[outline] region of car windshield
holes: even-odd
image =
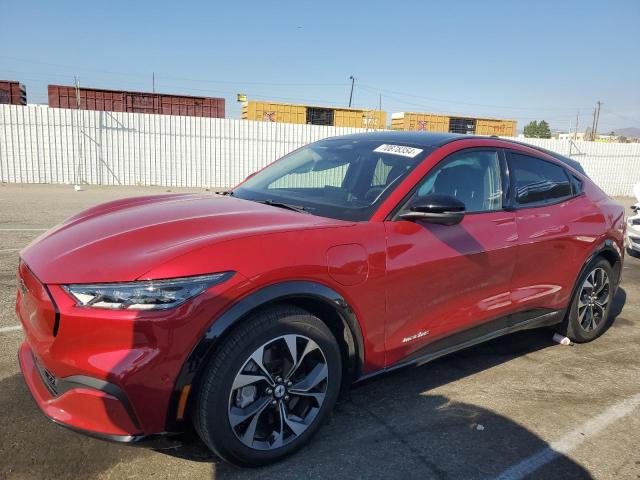
[[[378,206],[410,171],[414,169],[433,149],[422,146],[389,144],[379,141],[348,139],[327,139],[305,146],[287,155],[255,174],[231,192],[234,197],[261,202],[284,208],[290,208],[321,216],[351,221],[368,220]]]

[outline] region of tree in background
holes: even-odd
[[[539,123],[534,120],[524,127],[524,132],[525,137],[530,138],[551,138],[551,134],[550,130],[549,125],[545,120],[541,120]]]
[[[546,121],[542,120],[541,120],[538,125],[539,133],[538,138],[551,138],[551,133],[549,125]]]
[[[538,129],[538,122],[534,120],[535,121],[532,121],[524,127],[523,132],[525,137],[529,138],[533,138],[537,137]]]

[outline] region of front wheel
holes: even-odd
[[[614,291],[612,267],[606,259],[599,259],[592,263],[585,271],[578,281],[578,285],[573,297],[571,307],[560,331],[576,343],[585,343],[593,340],[602,334],[608,325]]]
[[[336,341],[328,327],[319,319],[308,312],[293,306],[278,306],[248,318],[240,328],[230,335],[212,359],[203,377],[195,407],[194,424],[203,441],[216,453],[229,462],[243,466],[259,466],[279,460],[303,445],[318,429],[334,406],[341,382],[341,356]]]

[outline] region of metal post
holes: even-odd
[[[84,130],[83,126],[84,122],[84,117],[81,113],[80,81],[78,76],[74,76],[74,80],[76,97],[76,102],[77,108],[76,113],[77,117],[78,137],[78,151],[79,155],[77,168],[75,173],[74,184],[74,188],[77,192],[81,190],[81,184],[83,181],[82,175],[84,172],[84,165],[85,160],[84,149]]]
[[[597,135],[597,134],[599,119],[600,110],[602,103],[603,102],[597,101],[597,112],[595,120],[594,135],[594,141]]]
[[[351,89],[350,94],[348,107],[350,108],[352,104],[353,93],[354,87],[355,78],[352,76],[349,77],[352,83],[351,84]]]

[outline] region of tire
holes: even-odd
[[[260,466],[275,462],[289,455],[304,445],[324,423],[332,410],[340,390],[342,370],[340,349],[331,331],[319,318],[300,308],[289,305],[278,305],[251,315],[225,339],[208,364],[199,384],[193,414],[194,426],[200,437],[211,450],[226,461],[239,466]],[[254,416],[248,412],[258,411]]]
[[[560,328],[559,332],[566,336],[576,343],[585,343],[594,340],[604,333],[609,324],[609,319],[614,295],[613,270],[609,262],[602,258],[595,258],[583,272],[576,285],[569,312]],[[596,288],[590,289],[588,284],[592,284],[595,278]],[[602,278],[603,273],[605,278],[600,285],[598,278]]]

